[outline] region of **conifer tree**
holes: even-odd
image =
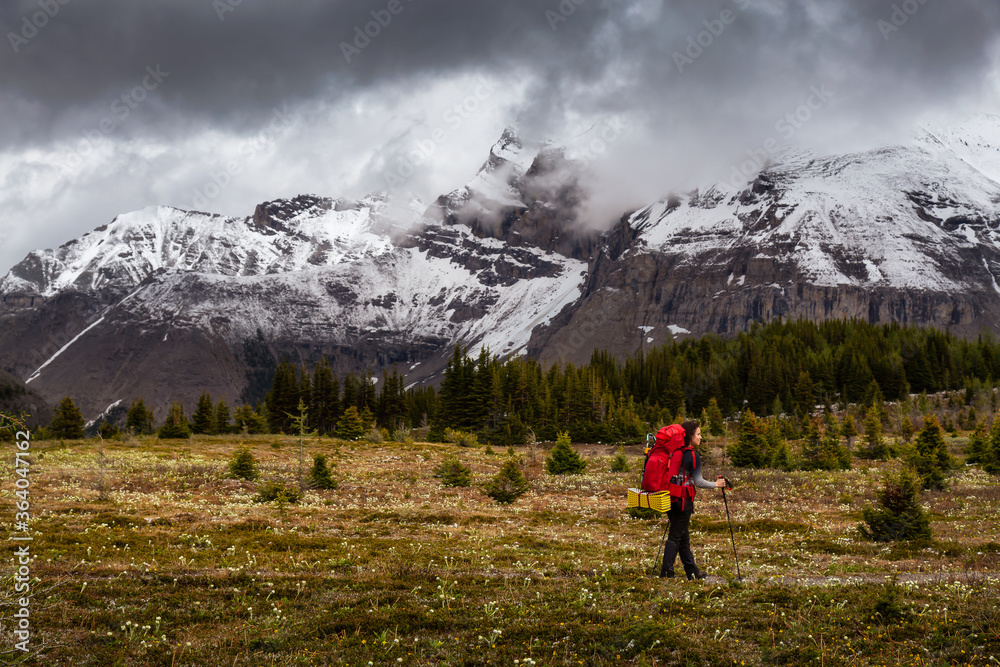
[[[488,482],[483,487],[484,493],[498,503],[505,504],[511,504],[529,490],[530,486],[523,474],[515,457],[508,457],[499,472]]]
[[[215,431],[215,413],[213,403],[210,396],[207,392],[203,392],[198,401],[195,413],[192,416],[191,423],[191,431],[196,434],[213,434]]]
[[[800,416],[810,414],[816,405],[815,387],[814,383],[810,375],[807,371],[803,370],[799,373],[794,390],[794,409]]]
[[[337,424],[337,436],[345,440],[356,440],[362,437],[367,430],[365,423],[359,414],[356,406],[350,405],[342,414]]]
[[[291,415],[296,414],[296,407],[301,396],[295,365],[289,362],[283,361],[277,367],[271,389],[266,398],[268,409],[268,425],[272,433],[291,433]]]
[[[743,467],[763,467],[768,461],[766,455],[766,443],[764,431],[764,426],[751,410],[745,409],[741,415],[740,420],[737,441],[728,448],[728,453],[733,465]]]
[[[341,398],[341,413],[351,406],[354,406],[359,409],[359,385],[357,377],[352,373],[347,373],[344,378],[343,383],[343,390]]]
[[[709,401],[708,408],[708,422],[710,434],[714,436],[721,436],[725,434],[725,427],[722,413],[720,409],[716,398],[712,397]]]
[[[359,414],[359,417],[364,427],[365,433],[375,428],[376,428],[376,421],[373,413],[366,405]]]
[[[671,370],[667,380],[666,385],[662,391],[662,403],[664,407],[674,414],[678,413],[685,405],[685,397],[681,377],[676,367]]]
[[[403,426],[407,415],[405,394],[403,388],[403,380],[394,365],[391,374],[386,370],[383,371],[382,391],[377,401],[377,422],[385,428],[395,430]]]
[[[155,429],[155,420],[152,410],[148,409],[145,405],[142,398],[137,398],[130,406],[126,418],[126,429],[137,435],[144,435],[153,433]]]
[[[872,404],[868,409],[864,426],[865,431],[863,437],[864,447],[858,452],[863,458],[886,460],[888,457],[888,447],[882,435],[882,423],[878,408]]]
[[[215,409],[215,415],[214,419],[215,427],[215,432],[219,434],[226,434],[230,433],[232,428],[231,423],[231,412],[229,407],[224,399],[220,399]]]
[[[66,396],[59,404],[55,410],[49,427],[52,437],[62,439],[80,439],[84,437],[84,420],[80,411],[70,397]]]
[[[924,418],[924,426],[915,438],[910,460],[915,469],[923,489],[944,489],[946,485],[944,474],[950,467],[950,458],[940,424],[935,416],[929,416]]]
[[[237,409],[234,418],[235,423],[234,427],[236,431],[249,434],[259,434],[267,432],[267,420],[249,405],[244,405]]]
[[[572,447],[568,431],[558,434],[556,445],[546,459],[546,468],[549,474],[555,475],[562,474],[579,474],[585,471],[587,464]]]
[[[991,438],[985,419],[984,419],[976,425],[974,430],[969,439],[965,454],[966,456],[965,461],[967,464],[978,463],[984,463],[991,449]]]
[[[900,430],[900,437],[904,443],[909,444],[915,432],[912,422],[909,415],[904,415],[901,421]]]
[[[880,386],[877,381],[873,378],[866,389],[861,402],[867,405],[875,406],[879,409],[880,415],[884,408],[885,399]]]
[[[358,409],[363,411],[366,407],[372,415],[372,422],[374,425],[374,413],[371,411],[376,407],[377,397],[376,382],[370,370],[366,370],[359,379],[358,390]]]
[[[773,450],[769,464],[773,468],[786,471],[791,471],[794,466],[790,449],[787,442],[782,438],[777,446]]]
[[[168,412],[164,422],[158,432],[158,437],[162,439],[172,439],[187,438],[192,434],[181,403],[174,402]]]
[[[855,421],[853,415],[848,412],[846,412],[840,426],[840,434],[846,441],[846,447],[849,452],[853,449],[853,439],[858,435]]]
[[[234,455],[229,464],[229,472],[231,477],[238,479],[243,479],[253,481],[259,478],[259,472],[256,464],[256,460],[251,451],[246,446],[234,451]]]
[[[1000,474],[1000,441],[991,439],[984,454],[982,462],[984,470],[992,474]]]
[[[328,360],[322,356],[320,360],[314,368],[309,405],[310,428],[322,434],[334,433],[336,426],[336,421],[339,417],[339,384],[331,369]]]
[[[866,507],[863,511],[863,517],[866,525],[859,526],[860,531],[871,540],[882,542],[900,540],[926,539],[931,537],[930,523],[917,498],[917,483],[912,474],[905,470],[895,477],[888,477],[883,488],[877,493],[881,508]]]
[[[815,470],[823,468],[822,458],[823,450],[822,433],[818,422],[815,417],[809,416],[805,418],[803,425],[803,434],[801,444],[801,448],[802,468],[808,470]]]
[[[331,471],[327,464],[326,456],[321,454],[314,454],[313,458],[314,462],[309,474],[309,483],[312,488],[328,490],[336,489],[338,484],[331,474]]]
[[[471,485],[472,475],[471,468],[462,464],[456,457],[449,457],[444,459],[440,465],[433,470],[433,477],[441,478],[443,487],[467,487]]]

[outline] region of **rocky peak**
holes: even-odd
[[[255,209],[252,219],[254,226],[260,229],[269,229],[279,231],[288,231],[285,223],[293,218],[303,215],[318,215],[333,208],[333,200],[312,195],[299,195],[291,199],[283,199],[260,203]]]

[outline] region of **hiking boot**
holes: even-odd
[[[660,573],[660,578],[674,578],[675,574],[673,569],[663,569]]]
[[[686,572],[688,580],[701,579],[705,579],[707,576],[707,572],[701,570],[696,567],[688,570],[686,567]]]

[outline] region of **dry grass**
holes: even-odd
[[[533,489],[512,506],[497,506],[477,488],[440,488],[432,472],[446,454],[458,454],[480,484],[498,470],[506,453],[431,444],[356,444],[310,439],[307,454],[326,453],[339,489],[307,492],[299,504],[257,504],[253,498],[260,483],[272,480],[296,485],[298,444],[294,438],[258,437],[105,443],[102,460],[95,442],[36,443],[31,493],[35,534],[33,646],[25,664],[51,665],[430,664],[478,665],[545,664],[995,664],[1000,655],[998,609],[998,480],[973,467],[954,474],[951,493],[925,494],[935,540],[925,544],[876,545],[862,541],[854,529],[889,463],[856,462],[855,470],[840,472],[723,471],[739,485],[728,496],[744,583],[737,583],[732,544],[720,495],[701,492],[691,534],[699,564],[713,575],[706,583],[648,577],[662,522],[632,519],[624,510],[624,490],[637,482],[641,461],[632,450],[633,473],[609,473],[612,449],[589,446],[587,474],[557,478],[544,474],[544,451],[525,470]],[[243,444],[256,455],[262,477],[258,483],[226,479],[227,460]],[[10,594],[4,594],[2,641],[10,648]],[[1,479],[13,479],[11,461],[0,464]],[[11,484],[0,493],[10,507]],[[0,590],[13,590],[9,575]]]

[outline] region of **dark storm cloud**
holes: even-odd
[[[879,110],[923,96],[958,96],[981,81],[998,28],[997,3],[985,0],[883,2],[879,0],[852,0],[834,3],[804,0],[720,0],[676,2],[576,0],[458,1],[414,0],[355,2],[232,0],[154,0],[144,1],[24,0],[2,5],[0,19],[7,37],[0,62],[0,111],[18,126],[4,129],[6,142],[41,142],[89,126],[96,114],[143,81],[147,65],[169,72],[169,82],[129,132],[140,133],[148,124],[171,129],[180,114],[190,123],[223,124],[231,128],[265,119],[275,106],[316,99],[340,100],[363,88],[469,70],[523,70],[539,82],[524,119],[558,118],[566,108],[583,111],[646,110],[654,118],[667,105],[701,118],[749,113],[775,99],[783,104],[820,76],[843,83],[839,94]],[[689,45],[714,27],[725,10],[735,18],[700,53]],[[59,10],[27,41],[10,37],[32,32],[26,25],[46,7]],[[891,22],[895,7],[915,10],[899,28],[884,37],[878,21]],[[377,17],[385,23],[376,37],[358,36]],[[680,71],[675,54],[699,53]],[[345,57],[344,42],[353,50]]]
[[[427,201],[467,181],[507,122],[516,120],[525,139],[566,138],[599,123],[620,123],[622,131],[590,161],[593,223],[600,224],[668,192],[740,176],[739,166],[776,140],[830,152],[876,146],[906,138],[914,121],[930,112],[980,110],[996,99],[1000,5],[992,0],[353,0],[8,0],[0,3],[0,191],[0,271],[34,248],[55,246],[128,210],[157,203],[188,207],[234,156],[233,148],[267,135],[266,146],[238,164],[241,174],[206,209],[242,216],[258,202],[306,191],[354,197],[385,186],[385,174],[437,131],[447,132],[432,158],[402,184]],[[442,111],[475,93],[481,75],[497,83],[488,110],[457,128]],[[281,133],[266,134],[277,113],[300,119]]]

